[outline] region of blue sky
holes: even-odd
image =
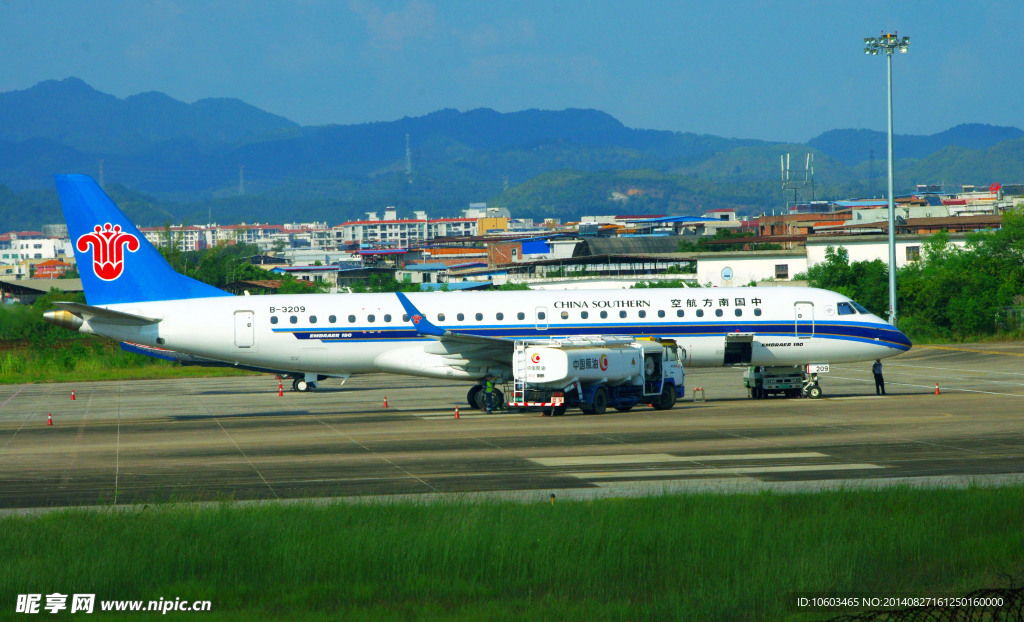
[[[896,132],[928,135],[967,121],[1024,127],[1019,79],[1024,73],[1024,38],[1019,34],[1021,0],[987,0],[981,3],[938,1],[721,1],[559,2],[530,0],[252,1],[193,0],[40,2],[6,0],[0,4],[4,33],[0,40],[0,91],[25,89],[43,80],[78,76],[99,90],[121,97],[156,90],[188,103],[206,97],[234,97],[302,124],[359,123],[421,115],[442,108],[499,110],[593,108],[608,112],[630,127],[687,131],[733,137],[804,141],[832,128],[885,129],[885,60],[863,55],[863,37],[895,30],[912,38],[910,53],[893,58]]]

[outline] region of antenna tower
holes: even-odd
[[[801,202],[814,201],[815,197],[814,190],[814,184],[813,153],[808,152],[806,156],[804,170],[793,172],[790,166],[790,154],[780,155],[781,186],[786,203],[787,211],[792,206]]]
[[[410,143],[410,138],[409,134],[405,134],[405,141],[406,142],[405,149],[405,173],[407,177],[411,177],[412,171],[412,163]]]

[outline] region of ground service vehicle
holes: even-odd
[[[828,365],[807,365],[806,372],[801,368],[790,366],[760,366],[748,367],[743,376],[744,385],[748,388],[749,396],[754,399],[760,399],[775,395],[782,395],[786,397],[803,397],[819,398],[823,395],[818,382],[818,373],[824,373],[828,371]]]
[[[684,392],[684,375],[679,349],[674,340],[637,339],[612,336],[580,336],[561,339],[516,341],[513,358],[513,393],[509,407],[540,409],[546,414],[562,415],[568,408],[579,408],[586,414],[602,414],[610,407],[624,412],[639,404],[651,404],[655,409],[667,410],[673,407],[679,394]]]

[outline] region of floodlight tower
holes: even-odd
[[[886,55],[887,61],[888,143],[888,233],[889,255],[889,323],[895,326],[897,318],[896,287],[895,275],[896,269],[895,234],[895,215],[893,187],[894,168],[893,159],[893,125],[892,102],[892,57],[895,51],[906,54],[910,42],[909,37],[904,36],[901,40],[896,33],[883,33],[878,37],[872,37],[864,38],[864,54],[876,55],[881,51]]]

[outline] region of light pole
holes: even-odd
[[[900,53],[906,53],[910,42],[909,37],[904,36],[901,40],[896,33],[883,34],[878,37],[872,37],[864,38],[865,54],[876,55],[881,51],[885,53],[887,60],[888,144],[888,234],[889,256],[889,323],[895,327],[897,319],[896,284],[895,217],[893,182],[894,173],[893,154],[892,76],[892,56],[897,49]]]

